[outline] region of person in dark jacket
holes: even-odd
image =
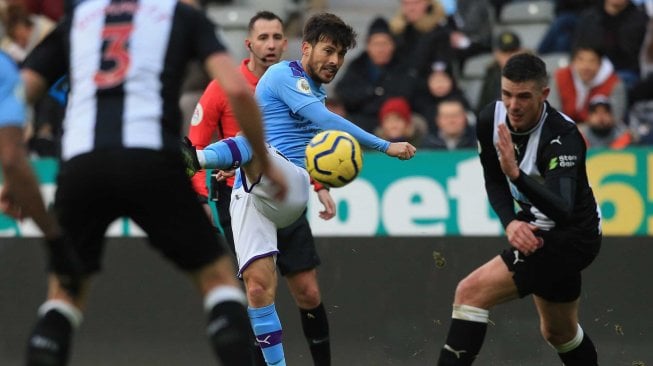
[[[599,5],[591,8],[582,13],[577,26],[574,39],[575,43],[584,43],[598,41],[605,54],[613,64],[617,73],[629,90],[639,79],[640,69],[639,58],[646,30],[648,17],[645,12],[636,6],[629,0],[605,0]]]
[[[476,135],[473,126],[469,124],[468,116],[464,102],[460,98],[450,97],[440,102],[437,107],[437,113],[433,122],[437,129],[436,133],[428,135],[422,146],[423,148],[432,149],[451,150],[476,147]]]
[[[368,132],[372,133],[377,126],[378,114],[380,107],[390,96],[403,96],[408,97],[411,93],[412,86],[415,82],[414,78],[410,78],[398,63],[395,57],[395,42],[390,32],[387,21],[380,17],[373,20],[369,28],[365,52],[352,61],[345,73],[335,88],[335,92],[343,102],[349,119]]]

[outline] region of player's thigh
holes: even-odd
[[[277,228],[283,228],[293,223],[302,213],[305,210],[310,189],[310,181],[306,170],[297,166],[278,153],[274,149],[270,148],[270,159],[275,168],[282,172],[286,180],[288,186],[288,190],[285,198],[280,201],[275,198],[277,188],[274,183],[265,176],[261,176],[257,181],[249,182],[243,173],[239,176],[242,180],[242,186],[245,191],[255,196],[253,203],[258,210],[274,223]]]
[[[256,208],[253,200],[258,199],[252,194],[246,192],[242,186],[233,190],[231,198],[230,212],[231,214],[231,223],[234,241],[236,256],[239,268],[238,275],[242,276],[243,271],[255,260],[266,257],[274,257],[278,253],[276,233],[277,228],[272,221]]]
[[[472,272],[459,283],[456,292],[454,303],[474,306],[486,309],[491,307],[514,299],[518,297],[517,288],[512,278],[513,274],[508,269],[501,256],[496,256]]]
[[[305,210],[298,219],[288,227],[282,228],[277,230],[277,238],[279,253],[277,259],[277,265],[282,276],[288,276],[316,268],[321,262],[315,245],[315,241],[306,214]]]
[[[600,236],[585,235],[577,233],[571,230],[552,230],[537,233],[543,240],[543,246],[531,255],[526,256],[513,248],[508,248],[502,253],[502,257],[510,271],[514,272],[514,279],[521,297],[533,294],[552,302],[566,303],[577,299],[581,290],[581,271],[593,261],[600,246]]]
[[[129,205],[127,214],[147,233],[151,245],[184,271],[194,272],[209,264],[228,253],[224,240],[217,232],[206,215],[193,190],[189,180],[185,175],[176,160],[172,158],[165,159],[165,155],[150,157],[149,167],[140,167],[146,171],[138,177],[138,183],[132,186],[131,200]]]
[[[92,154],[84,154],[61,164],[57,180],[57,187],[54,206],[57,219],[63,230],[66,239],[76,250],[88,274],[101,270],[101,260],[105,239],[105,233],[110,223],[119,218],[124,200],[113,188],[115,174],[110,167],[104,168],[106,162],[112,159],[108,156]]]

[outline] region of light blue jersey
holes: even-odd
[[[11,126],[23,126],[24,122],[26,118],[24,105],[19,97],[22,91],[22,84],[17,67],[13,61],[5,54],[0,51],[0,127]]]
[[[390,143],[367,132],[340,116],[329,111],[325,106],[326,92],[323,86],[315,82],[306,74],[299,61],[281,61],[268,69],[260,80],[256,88],[256,98],[262,113],[266,136],[266,140],[295,164],[301,167],[305,167],[304,155],[305,149],[311,138],[321,131],[333,129],[348,132],[353,136],[365,147],[383,152],[387,150]]]

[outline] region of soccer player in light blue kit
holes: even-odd
[[[274,200],[274,189],[269,187],[266,177],[262,176],[245,138],[240,136],[215,143],[194,154],[189,154],[189,166],[192,171],[203,168],[226,169],[232,167],[242,166],[237,175],[231,202],[232,225],[240,275],[244,279],[249,306],[249,314],[254,332],[268,365],[285,365],[282,343],[281,326],[274,304],[277,282],[274,259],[277,252],[276,229],[286,226],[296,220],[306,207],[309,191],[309,178],[304,165],[305,148],[312,137],[322,130],[341,130],[350,133],[364,146],[403,160],[413,158],[416,148],[407,142],[390,143],[366,132],[347,120],[331,112],[325,107],[326,93],[323,85],[332,81],[344,61],[344,57],[348,50],[355,46],[355,34],[352,28],[334,14],[322,13],[309,18],[304,28],[301,61],[283,61],[269,68],[260,80],[256,89],[256,97],[263,116],[271,160],[285,173],[289,188],[287,197],[281,201]]]
[[[15,219],[32,218],[43,234],[46,240],[45,247],[49,254],[49,269],[52,273],[53,278],[57,279],[67,291],[77,291],[79,285],[78,268],[64,265],[64,261],[68,259],[76,260],[68,245],[61,239],[61,231],[54,217],[47,212],[39,187],[37,179],[29,163],[27,151],[23,136],[23,128],[26,118],[25,107],[23,99],[23,84],[17,67],[13,60],[6,54],[0,51],[0,163],[3,179],[0,190],[0,211]]]

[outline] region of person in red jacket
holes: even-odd
[[[330,350],[328,321],[318,285],[316,268],[320,263],[307,217],[303,214],[296,222],[277,232],[280,253],[276,263],[281,274],[286,277],[289,289],[300,311],[302,325],[315,365],[330,365]],[[243,60],[239,69],[250,85],[253,93],[259,79],[268,68],[279,61],[287,45],[287,40],[283,32],[283,21],[275,14],[267,11],[262,11],[250,18],[249,31],[245,44],[249,51],[249,58]],[[188,137],[197,149],[202,149],[211,143],[214,138],[222,139],[236,136],[239,131],[239,126],[224,92],[218,82],[214,80],[207,86],[196,107],[190,125]],[[235,252],[229,209],[233,182],[232,173],[220,171],[210,179],[210,195],[205,170],[200,170],[192,178],[193,185],[201,201],[206,203],[207,214],[211,212],[207,203],[209,196],[217,202],[218,219],[231,248]],[[325,209],[319,214],[321,218],[328,220],[335,216],[335,204],[327,188],[313,181],[314,189]],[[265,365],[264,361],[260,357],[258,361]]]
[[[588,118],[590,100],[597,95],[605,95],[610,99],[615,115],[622,119],[626,105],[626,87],[615,71],[612,63],[603,53],[599,47],[588,44],[578,44],[573,49],[569,66],[557,69],[552,80],[550,102],[553,107],[558,109],[578,123],[586,122]]]

